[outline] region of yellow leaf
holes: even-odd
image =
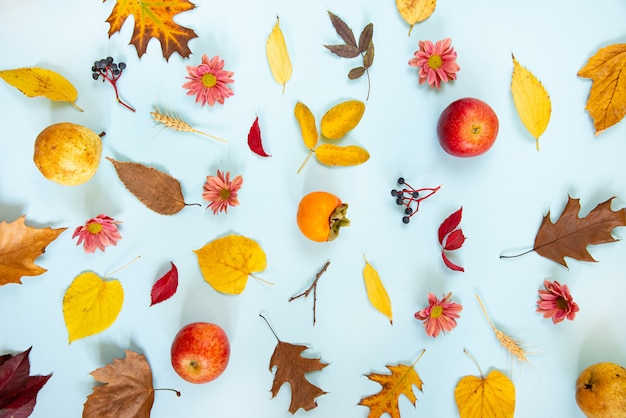
[[[368,297],[371,303],[375,308],[389,319],[390,323],[392,323],[392,305],[388,294],[381,280],[377,271],[365,260],[365,265],[363,271],[363,276]]]
[[[283,95],[285,90],[286,84],[289,80],[292,74],[292,66],[283,34],[279,26],[279,20],[277,16],[277,21],[266,42],[266,53],[272,74],[276,82],[283,85]]]
[[[355,145],[345,146],[339,146],[331,144],[320,144],[315,150],[315,155],[318,161],[323,164],[333,166],[352,166],[361,164],[367,161],[370,156],[367,150]]]
[[[321,131],[324,136],[329,139],[340,139],[357,126],[363,116],[365,109],[365,104],[357,100],[349,100],[335,105],[324,114],[321,121]]]
[[[588,111],[594,122],[595,134],[598,135],[603,131],[621,121],[626,114],[626,79],[623,75],[626,68],[626,44],[615,44],[600,49],[587,62],[577,75],[581,77],[592,79],[592,85],[585,109]]]
[[[74,86],[65,78],[61,75],[51,70],[40,68],[21,68],[17,69],[0,71],[0,77],[12,86],[16,88],[29,97],[43,96],[53,101],[69,102],[78,110],[82,112],[83,110],[75,104],[78,94]]]
[[[315,117],[307,106],[301,102],[297,102],[294,109],[294,114],[299,124],[301,130],[301,134],[305,145],[308,149],[312,149],[316,146],[319,136],[317,131]]]
[[[77,276],[66,291],[63,301],[63,310],[65,323],[69,333],[69,343],[82,338],[96,334],[103,331],[113,324],[122,308],[124,293],[121,283],[117,280],[105,280],[93,272],[84,272]]]
[[[436,5],[436,0],[396,0],[396,5],[398,10],[405,21],[410,25],[409,36],[415,24],[425,20],[431,16],[435,9]]]
[[[540,81],[529,71],[525,68],[513,57],[514,70],[513,71],[511,87],[514,103],[518,113],[524,125],[536,140],[536,145],[538,151],[539,149],[539,138],[544,132],[549,122],[551,114],[551,103],[550,98],[546,90]]]
[[[514,416],[515,404],[515,387],[509,378],[502,373],[496,370],[492,370],[485,379],[483,376],[466,376],[462,378],[456,386],[454,394],[459,412],[461,418],[511,418]]]
[[[265,253],[258,243],[251,239],[240,235],[230,235],[214,240],[197,250],[192,251],[197,255],[199,265],[204,279],[217,291],[228,294],[240,294],[244,289],[247,283],[248,276],[255,272],[263,271],[266,267],[266,257]]]

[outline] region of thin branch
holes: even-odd
[[[315,278],[312,284],[303,292],[290,298],[289,301],[290,302],[294,300],[303,296],[307,298],[312,291],[313,293],[313,326],[316,322],[316,296],[317,284],[319,280],[328,267],[331,261],[327,261],[320,271],[317,273]]]

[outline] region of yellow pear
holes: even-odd
[[[59,184],[71,186],[83,184],[92,178],[96,172],[100,163],[102,150],[102,142],[100,136],[90,129],[78,124],[67,122],[63,122],[48,126],[36,138],[34,150],[34,161],[37,167],[46,178]]]
[[[609,362],[601,362],[588,367],[581,372],[576,382],[576,402],[583,413],[589,418],[626,418],[626,369],[619,365]]]

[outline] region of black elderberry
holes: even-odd
[[[397,182],[399,183],[397,184],[404,184],[405,182],[404,178],[403,177],[399,177],[401,178],[398,178]]]
[[[410,220],[409,216],[404,216],[402,219],[403,223],[407,224],[411,221]]]

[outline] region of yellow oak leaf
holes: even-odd
[[[578,72],[579,77],[592,79],[592,85],[585,109],[588,111],[593,120],[596,135],[621,121],[626,114],[626,79],[623,75],[626,68],[626,44],[615,44],[599,49]]]
[[[112,12],[106,21],[110,24],[109,37],[121,30],[124,23],[128,17],[133,16],[134,24],[134,29],[130,43],[135,46],[139,57],[145,54],[151,37],[160,40],[163,56],[167,61],[175,51],[182,57],[187,58],[191,53],[187,43],[192,39],[197,37],[196,33],[190,29],[179,25],[173,20],[176,15],[182,12],[194,9],[195,5],[187,0],[172,0],[164,2],[155,2],[143,0],[117,0]]]
[[[268,38],[266,44],[266,53],[268,61],[273,77],[277,83],[283,85],[283,95],[284,93],[287,81],[291,78],[292,72],[292,66],[284,37],[279,25],[279,20],[277,16],[277,21]]]
[[[266,254],[257,242],[244,236],[231,234],[227,236],[213,240],[201,248],[193,251],[197,256],[200,269],[205,280],[217,291],[228,294],[240,294],[245,288],[250,274],[263,271],[266,267]]]
[[[400,14],[403,18],[410,26],[408,35],[410,36],[414,25],[429,18],[435,10],[436,4],[436,0],[396,0],[396,5]]]
[[[367,150],[361,147],[354,145],[344,146],[340,146],[332,144],[320,144],[314,151],[316,158],[320,163],[331,166],[352,166],[361,164],[369,160],[370,156]]]
[[[514,67],[512,77],[511,89],[515,106],[518,113],[524,125],[535,139],[537,151],[539,148],[539,137],[543,134],[547,127],[551,116],[551,103],[550,98],[546,90],[540,81],[528,70],[519,64],[519,62],[512,56]]]
[[[64,296],[63,303],[63,314],[69,337],[69,343],[82,338],[96,334],[103,331],[113,324],[122,308],[125,293],[119,280],[105,280],[95,273],[89,271],[79,274],[71,283]]]
[[[83,110],[75,104],[78,94],[76,88],[64,77],[60,74],[51,70],[42,68],[31,67],[0,71],[0,78],[4,79],[7,83],[16,88],[29,97],[34,97],[43,96],[53,101],[70,102],[73,107],[82,112]]]
[[[365,258],[365,265],[363,271],[363,276],[368,297],[371,303],[375,308],[389,319],[390,323],[392,323],[392,307],[390,298],[382,282],[378,273]]]
[[[456,386],[454,394],[459,413],[461,418],[511,418],[514,416],[515,404],[515,388],[510,379],[498,370],[492,370],[486,377],[482,376],[466,376],[461,379]]]
[[[348,100],[334,106],[323,115],[321,122],[321,131],[323,136],[329,139],[339,139],[343,137],[350,131],[356,127],[360,121],[365,111],[365,104],[358,100]]]

